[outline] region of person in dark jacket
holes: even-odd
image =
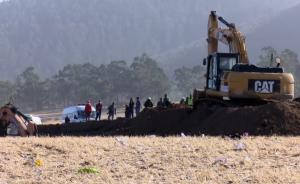
[[[116,110],[114,102],[108,107],[108,120],[114,120],[114,115],[116,115]]]
[[[128,105],[125,105],[125,117],[126,119],[130,119],[130,114],[131,116],[130,112],[130,109]]]
[[[97,121],[98,117],[100,122],[101,119],[102,105],[101,101],[100,99],[96,105],[96,116],[95,120]]]
[[[70,123],[70,119],[67,115],[65,118],[65,122],[66,124]]]
[[[166,108],[170,107],[171,105],[171,103],[166,93],[164,96],[163,102],[163,106]]]
[[[129,106],[130,118],[133,118],[134,116],[134,102],[132,98],[130,98]]]
[[[135,110],[136,112],[136,116],[140,113],[141,107],[141,103],[139,97],[137,97],[136,100]]]
[[[163,108],[164,107],[163,103],[163,99],[161,97],[160,99],[157,103],[157,108]]]
[[[153,104],[151,100],[151,97],[150,97],[145,101],[144,106],[146,108],[152,108],[153,106]]]

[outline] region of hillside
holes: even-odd
[[[235,20],[244,30],[251,30],[265,20],[296,4],[298,0],[288,0],[283,2],[279,0],[267,0],[263,2],[256,0],[246,3],[233,0],[229,0],[225,4],[218,0],[208,1],[189,0],[184,2],[179,0],[151,0],[91,0],[87,2],[79,0],[11,0],[0,3],[0,59],[1,63],[0,70],[0,79],[12,79],[28,66],[34,66],[40,74],[47,76],[51,75],[63,66],[70,63],[81,63],[90,62],[95,64],[106,63],[112,60],[130,60],[144,52],[159,58],[163,56],[162,62],[170,62],[169,54],[176,50],[180,51],[195,42],[200,42],[200,38],[205,37],[207,17],[209,11],[213,9],[218,11],[231,20]],[[178,66],[171,63],[167,66]],[[187,64],[192,62],[186,60]]]
[[[300,24],[297,19],[300,15],[300,5],[293,7],[281,12],[277,15],[269,20],[267,20],[257,26],[253,25],[250,21],[249,26],[253,26],[253,28],[243,32],[246,33],[246,42],[248,49],[250,60],[253,63],[257,63],[260,54],[263,47],[270,46],[274,48],[279,50],[290,49],[296,52],[300,57],[300,46],[299,48],[300,38],[297,31],[300,29]],[[206,45],[202,45],[199,41],[194,43],[186,46],[160,56],[161,61],[165,61],[164,65],[168,66],[173,61],[176,65],[185,64],[187,63],[181,61],[188,61],[188,64],[193,65],[197,63],[200,64],[203,58],[206,54]],[[202,43],[206,44],[204,39],[201,39]],[[232,21],[236,21],[236,18],[233,18]],[[240,30],[240,25],[237,24]]]
[[[281,50],[288,48],[294,51],[300,56],[300,49],[299,45],[300,41],[299,33],[300,25],[300,21],[297,19],[300,15],[300,5],[289,9],[278,15],[271,20],[264,24],[258,28],[253,32],[247,36],[247,41],[249,49],[249,53],[253,61],[257,60],[258,56],[258,52],[257,51],[264,47],[268,46],[272,46],[274,48]]]

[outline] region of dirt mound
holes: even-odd
[[[44,136],[60,136],[64,135],[83,136],[104,135],[108,134],[111,132],[116,133],[120,131],[124,132],[123,127],[124,129],[124,125],[125,119],[123,118],[118,118],[117,120],[111,121],[106,120],[99,122],[94,121],[83,123],[71,123],[67,124],[45,125],[38,125],[38,134]]]
[[[196,109],[192,109],[185,106],[178,105],[168,109],[145,109],[135,118],[131,120],[120,119],[113,121],[90,122],[78,124],[48,125],[39,126],[39,133],[42,135],[125,135],[177,135],[183,133],[190,135],[199,135],[203,134],[214,135],[227,135],[248,133],[251,135],[300,135],[300,102],[270,102],[263,105],[253,106],[229,107],[225,107],[222,105],[214,105],[203,103],[199,105]]]
[[[148,109],[144,111],[135,119],[131,121],[128,129],[131,134],[158,134],[160,135],[179,134],[183,132],[187,134],[198,135],[202,133],[212,135],[224,135],[249,133],[253,135],[270,135],[274,134],[285,135],[300,135],[300,104],[293,102],[270,102],[264,105],[239,107],[231,107],[213,106],[205,104],[201,104],[194,110],[188,108],[168,109],[160,111],[153,109]]]
[[[199,129],[206,133],[213,134],[225,134],[242,133],[247,132],[251,134],[268,135],[274,134],[287,135],[287,134],[294,135],[300,135],[300,104],[287,102],[271,102],[267,104],[260,106],[254,106],[235,108],[220,108],[216,110],[213,114],[203,121],[199,127]]]
[[[188,115],[190,110],[192,109],[185,108],[181,108],[177,109],[173,108],[174,109],[166,109],[168,110],[160,109],[161,110],[153,109],[146,109],[142,112],[139,115],[139,116],[129,122],[129,127],[128,129],[130,134],[136,135],[137,134],[142,134],[140,135],[147,134],[175,134],[179,132],[177,131],[184,129],[185,127],[183,121]]]

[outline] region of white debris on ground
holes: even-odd
[[[219,164],[224,165],[226,165],[228,160],[226,157],[219,157],[217,158],[216,158],[212,164],[213,165]]]
[[[244,143],[240,142],[234,144],[234,149],[235,151],[239,151],[246,150],[246,145]]]
[[[115,137],[115,140],[119,143],[124,146],[128,146],[128,141],[123,137]]]
[[[241,161],[240,162],[241,165],[245,165],[251,163],[251,158],[248,156],[247,156]]]

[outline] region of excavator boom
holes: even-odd
[[[249,64],[249,62],[247,50],[245,42],[245,37],[242,33],[237,30],[234,24],[230,23],[229,23],[222,17],[218,17],[215,11],[212,11],[209,17],[208,26],[208,54],[210,54],[214,53],[218,51],[218,43],[219,41],[229,46],[229,53],[239,53],[240,57],[240,63],[245,64]],[[218,25],[218,20],[222,23],[228,27],[226,28],[220,28]]]

